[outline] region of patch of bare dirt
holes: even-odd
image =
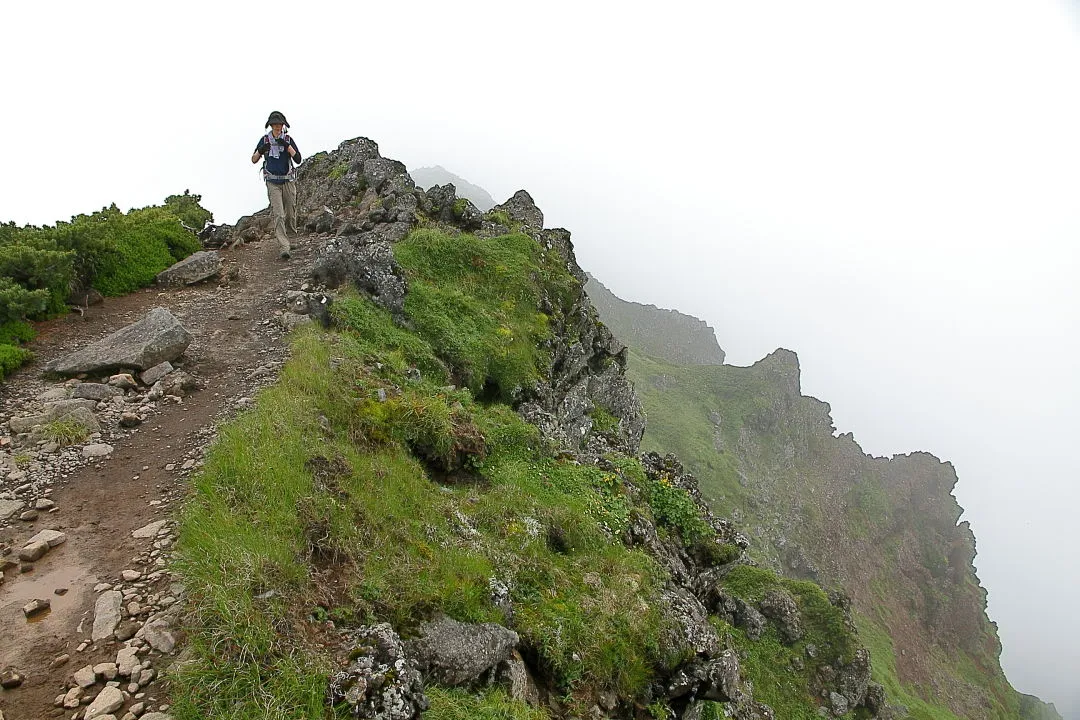
[[[222,277],[180,289],[147,289],[40,325],[33,348],[37,359],[0,386],[0,462],[0,498],[44,508],[35,520],[19,520],[25,509],[0,522],[0,561],[10,561],[0,584],[0,669],[10,666],[25,678],[19,687],[0,691],[0,710],[6,720],[73,716],[103,688],[107,675],[81,693],[76,707],[56,707],[55,700],[69,691],[74,672],[86,666],[115,662],[123,643],[111,638],[91,643],[96,604],[106,584],[123,593],[122,622],[143,624],[159,615],[167,618],[181,591],[167,571],[168,550],[175,537],[172,519],[186,493],[186,481],[215,435],[217,423],[244,405],[258,387],[273,381],[287,354],[285,331],[275,317],[285,306],[285,292],[303,287],[315,253],[315,238],[300,236],[290,261],[279,260],[273,240],[222,251]],[[111,455],[85,460],[77,447],[54,451],[12,436],[5,421],[33,410],[43,393],[64,383],[42,378],[39,370],[49,361],[132,323],[157,305],[169,309],[193,335],[193,342],[176,364],[196,377],[201,388],[177,402],[168,398],[151,404],[146,421],[132,430],[103,422],[101,436],[87,441],[113,445]],[[115,714],[118,718],[139,702],[149,711],[168,704],[167,690],[157,679],[176,656],[143,639],[139,657],[140,668],[116,679],[129,696]],[[43,529],[62,531],[67,538],[34,563],[17,560],[26,540]],[[52,608],[29,621],[22,607],[32,599],[49,599]],[[131,533],[156,520],[169,520],[161,530],[141,539]],[[174,638],[182,642],[178,623],[171,628]]]

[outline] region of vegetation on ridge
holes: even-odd
[[[150,284],[160,271],[200,249],[201,245],[192,231],[200,229],[213,216],[199,205],[201,198],[186,191],[183,195],[170,195],[162,205],[133,210],[125,214],[114,205],[91,214],[74,216],[70,222],[58,222],[53,226],[17,226],[13,223],[0,224],[0,379],[30,359],[30,353],[22,346],[34,337],[28,321],[41,320],[66,312],[69,297],[93,288],[105,295],[123,295]]]

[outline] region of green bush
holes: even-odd
[[[206,223],[213,221],[213,214],[201,206],[201,196],[197,194],[190,194],[189,190],[185,190],[182,195],[170,195],[165,200],[165,209],[176,217],[188,228],[195,232],[202,230]]]
[[[31,352],[22,348],[6,344],[0,344],[0,382],[13,371],[30,360],[33,357]]]

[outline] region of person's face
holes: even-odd
[[[281,135],[283,127],[283,123],[272,123],[271,126],[272,132],[275,137],[277,137]]]

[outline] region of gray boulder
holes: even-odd
[[[161,286],[169,286],[190,285],[217,275],[221,269],[221,260],[219,254],[215,251],[199,251],[167,268],[156,276],[156,283]]]
[[[517,633],[494,623],[474,624],[461,623],[446,616],[441,616],[421,626],[420,637],[409,642],[408,647],[410,654],[417,658],[421,670],[425,676],[447,686],[470,685],[501,663],[509,659],[519,640]]]
[[[191,342],[192,336],[167,309],[158,307],[153,309],[140,320],[82,349],[49,363],[46,367],[47,371],[61,374],[98,373],[124,368],[134,368],[145,370],[164,361],[174,359],[183,353]]]
[[[331,704],[347,703],[352,717],[385,720],[412,720],[419,718],[428,705],[419,673],[413,664],[409,662],[400,639],[388,623],[361,628],[354,636],[354,650],[349,654],[353,659],[349,666],[332,677],[329,684],[328,695]]]

